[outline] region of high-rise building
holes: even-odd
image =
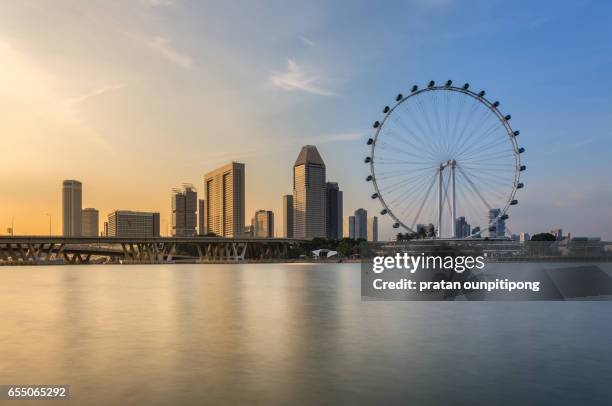
[[[293,209],[293,195],[283,195],[283,201],[282,205],[283,209],[283,237],[288,238],[293,238],[293,230],[294,226],[293,215],[294,214]]]
[[[343,233],[343,237],[346,238],[354,239],[356,238],[355,231],[355,216],[346,216],[344,219]]]
[[[97,237],[99,233],[99,211],[94,208],[86,208],[82,210],[82,216],[81,236],[88,237]]]
[[[326,232],[327,238],[334,239],[338,239],[342,238],[343,232],[342,233],[343,223],[343,195],[341,190],[340,190],[337,182],[327,182],[326,185]]]
[[[253,230],[253,236],[257,238],[274,238],[274,215],[273,211],[261,210],[256,211],[251,223]]]
[[[294,229],[294,238],[301,239],[312,239],[316,237],[326,237],[325,219],[326,201],[326,170],[325,165],[316,147],[311,145],[305,145],[301,150],[294,164],[293,185]]]
[[[228,164],[208,173],[204,177],[205,204],[204,217],[204,224],[206,233],[213,233],[219,236],[228,237],[234,237],[239,236],[243,233],[245,224],[245,165],[242,163],[232,162]]]
[[[368,219],[367,230],[367,240],[373,242],[378,242],[378,216],[374,216]]]
[[[197,215],[197,193],[193,186],[189,184],[183,184],[182,190],[176,188],[172,190],[171,203],[172,210],[171,217],[171,235],[177,237],[191,237],[196,235]]]
[[[489,209],[489,238],[503,238],[506,233],[505,224],[505,220],[501,218],[500,213],[501,215],[501,208]]]
[[[203,199],[199,199],[198,202],[198,234],[201,235],[205,235],[204,215],[205,207],[205,200]]]
[[[466,220],[464,216],[459,216],[455,221],[455,238],[465,238],[470,237],[471,233],[471,228],[470,224],[466,222]]]
[[[74,180],[64,180],[62,190],[62,214],[63,236],[73,237],[81,235],[82,211],[82,186],[81,182]]]
[[[121,210],[116,210],[108,215],[108,237],[115,237],[139,238],[154,237],[160,237],[160,217],[159,213],[147,212],[141,212]]]
[[[367,240],[368,232],[368,219],[367,212],[364,208],[360,208],[355,210],[354,214],[355,220],[355,239],[362,239]]]
[[[530,239],[530,234],[525,232],[523,232],[519,234],[519,241],[522,242],[529,241]]]

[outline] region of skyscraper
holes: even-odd
[[[171,230],[171,235],[179,237],[190,237],[196,235],[197,213],[197,193],[193,186],[189,184],[183,184],[182,189],[172,189],[171,204],[172,209],[171,218],[172,227]]]
[[[374,216],[368,219],[367,234],[367,240],[373,242],[378,242],[378,216]]]
[[[201,235],[205,235],[204,215],[205,207],[205,203],[204,199],[199,199],[198,202],[198,234]]]
[[[283,236],[286,238],[293,238],[293,231],[294,226],[293,215],[294,215],[293,208],[293,195],[283,195]]]
[[[343,218],[343,196],[342,192],[339,188],[338,183],[334,182],[326,182],[326,232],[327,238],[338,239],[342,238]]]
[[[82,186],[81,182],[74,180],[64,180],[62,190],[62,214],[63,236],[73,237],[81,235],[82,209]]]
[[[228,164],[208,173],[204,177],[205,204],[204,217],[204,225],[207,233],[213,233],[219,236],[228,237],[234,237],[239,236],[243,233],[245,224],[245,165],[242,163],[232,162]]]
[[[253,236],[257,238],[274,238],[274,214],[272,211],[262,210],[257,210],[252,220]]]
[[[307,145],[302,148],[294,165],[293,187],[294,227],[294,238],[301,239],[312,239],[316,237],[326,237],[325,223],[326,195],[326,172],[325,165],[316,147],[311,145]]]
[[[108,215],[108,237],[115,237],[141,238],[152,237],[159,237],[160,233],[160,217],[159,213],[130,211],[122,210],[116,210]]]
[[[471,228],[470,224],[466,222],[466,220],[464,216],[459,216],[455,221],[455,238],[465,238],[470,237],[471,233]]]
[[[354,214],[355,218],[355,239],[362,239],[366,240],[368,236],[368,221],[367,212],[364,208],[360,208],[355,210]]]
[[[354,239],[356,238],[355,233],[355,216],[348,216],[344,218],[343,235],[343,237],[346,238]]]
[[[86,208],[82,210],[82,220],[81,235],[85,237],[97,237],[99,233],[99,211],[93,208]]]

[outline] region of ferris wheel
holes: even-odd
[[[364,162],[370,165],[370,174],[365,180],[372,182],[375,192],[371,197],[380,201],[383,207],[381,214],[393,218],[393,227],[437,238],[503,237],[509,208],[517,204],[516,192],[525,186],[520,180],[521,173],[527,168],[521,162],[521,154],[526,150],[517,144],[518,131],[513,130],[510,124],[511,116],[502,114],[497,101],[492,102],[485,98],[485,91],[473,92],[467,83],[459,87],[448,80],[444,85],[437,85],[432,81],[423,89],[413,86],[409,95],[398,94],[393,105],[384,107],[382,120],[374,122],[375,135],[366,142],[371,148]]]

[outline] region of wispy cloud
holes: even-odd
[[[573,151],[592,144],[603,139],[605,137],[601,135],[593,135],[576,141],[564,142],[562,143],[560,142],[548,147],[542,154],[549,155],[558,154],[559,152],[566,151]]]
[[[319,78],[315,75],[309,75],[299,66],[295,60],[289,59],[287,72],[281,73],[273,73],[270,79],[274,85],[288,91],[298,90],[320,95],[325,96],[334,96],[334,93],[319,86],[316,83]]]
[[[142,2],[147,4],[151,6],[168,6],[176,4],[176,0],[139,0]]]
[[[97,88],[78,96],[69,98],[63,102],[68,105],[73,105],[82,103],[90,99],[101,95],[110,92],[122,89],[126,85],[120,84],[105,86]]]
[[[187,69],[191,69],[193,66],[193,61],[189,56],[182,53],[176,49],[174,47],[171,40],[169,38],[157,36],[148,41],[147,45],[152,49],[165,58],[169,61],[183,68]]]
[[[310,38],[303,36],[299,36],[299,39],[305,44],[312,47],[316,45],[315,44]]]

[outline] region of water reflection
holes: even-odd
[[[565,403],[609,404],[608,382],[612,376],[612,351],[608,348],[612,322],[609,302],[593,303],[469,303],[361,302],[359,266],[348,264],[318,265],[307,264],[229,265],[0,267],[0,383],[66,383],[71,385],[74,404],[220,404],[245,403],[278,404],[337,404],[404,403],[433,404],[467,401],[476,404]]]

